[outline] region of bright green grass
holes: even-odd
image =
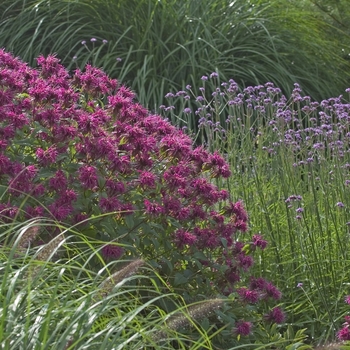
[[[233,78],[243,86],[271,81],[289,93],[294,82],[298,82],[304,86],[305,92],[317,98],[324,98],[341,92],[346,86],[350,76],[348,62],[344,57],[344,53],[350,52],[350,41],[339,28],[335,28],[312,8],[300,5],[300,1],[218,0],[207,1],[149,0],[122,0],[118,1],[100,0],[93,1],[79,0],[51,1],[47,0],[3,0],[0,5],[0,44],[32,65],[39,54],[57,53],[64,65],[71,68],[82,67],[88,62],[104,68],[108,74],[126,83],[136,91],[141,102],[154,111],[163,103],[164,95],[171,90],[179,90],[189,84],[198,89],[201,75],[219,71],[224,79]],[[92,37],[97,39],[96,43],[89,42]],[[124,59],[120,62],[115,61],[118,57]],[[86,46],[80,44],[83,40],[87,42]],[[108,39],[107,45],[101,42]]]
[[[165,295],[147,275],[148,266],[146,262],[138,270],[132,269],[126,274],[122,272],[132,266],[132,262],[126,260],[104,264],[99,253],[100,242],[90,242],[73,231],[60,226],[64,236],[61,240],[34,248],[23,249],[23,238],[31,228],[38,226],[42,229],[54,225],[37,220],[33,220],[25,223],[1,224],[0,270],[1,279],[0,288],[0,345],[2,349],[10,350],[107,349],[173,349],[175,338],[178,349],[211,349],[210,340],[213,335],[207,334],[191,317],[184,305],[180,296],[170,292]],[[173,314],[182,316],[199,336],[192,339],[165,326],[164,320]],[[101,283],[117,272],[109,290],[105,285],[101,289]],[[164,305],[173,305],[174,311],[169,313],[164,311]],[[164,338],[161,342],[159,334]]]
[[[300,349],[310,349],[304,343],[305,338],[304,331],[290,326],[282,333],[278,329],[276,324],[257,327],[254,335],[247,340],[236,338],[226,326],[219,329],[207,319],[208,313],[220,308],[224,311],[226,301],[214,298],[190,305],[186,305],[180,295],[173,292],[165,293],[167,285],[146,263],[139,260],[115,261],[105,264],[99,253],[102,242],[89,241],[71,228],[66,230],[63,226],[38,219],[22,223],[0,224],[0,272],[1,276],[0,291],[0,345],[2,349],[11,350],[74,350],[87,349],[91,350],[108,349],[114,350],[131,349],[173,349],[208,350],[221,349],[217,342],[213,342],[214,337],[223,332],[227,333],[229,342],[237,345],[227,347],[223,345],[226,349],[266,350],[276,347],[282,347],[287,350]],[[33,228],[38,228],[42,231],[54,227],[63,232],[47,243],[33,248],[23,246]],[[216,314],[225,317],[224,312]],[[159,280],[163,283],[160,289]]]

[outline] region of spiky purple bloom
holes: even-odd
[[[178,248],[182,248],[187,245],[191,246],[195,244],[197,240],[197,236],[183,229],[180,229],[176,231],[174,235],[174,242]]]
[[[338,331],[336,335],[339,340],[344,341],[350,340],[350,333],[349,324],[347,323],[343,328]]]
[[[273,323],[281,324],[285,322],[286,316],[285,314],[280,307],[276,307],[272,309],[268,314],[264,315],[265,320],[266,320]]]
[[[251,332],[252,330],[252,326],[253,326],[251,322],[244,321],[242,320],[238,320],[235,325],[234,332],[236,335],[244,336],[248,336]]]
[[[241,298],[243,302],[249,303],[253,303],[253,304],[257,303],[260,299],[260,294],[258,291],[254,290],[250,290],[246,288],[239,288],[237,291],[238,294]]]
[[[276,287],[271,283],[267,283],[265,287],[265,289],[267,296],[268,296],[276,300],[277,300],[281,299],[282,295],[283,294],[279,291],[277,287]]]
[[[265,249],[267,245],[267,241],[263,239],[261,235],[255,234],[257,235],[253,235],[252,240],[253,238],[253,244],[263,250]]]
[[[117,260],[118,259],[123,255],[124,251],[125,250],[121,247],[117,245],[113,244],[107,244],[102,248],[101,252],[104,258],[109,259]]]
[[[81,182],[84,188],[88,189],[92,189],[98,185],[97,178],[97,174],[96,169],[92,166],[81,166],[83,167],[79,168],[79,179]]]

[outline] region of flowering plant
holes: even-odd
[[[254,304],[261,300],[280,299],[281,294],[273,284],[260,278],[242,278],[253,264],[251,253],[258,247],[264,249],[267,243],[259,234],[250,239],[246,234],[248,230],[248,216],[241,201],[231,202],[228,192],[213,185],[212,179],[230,177],[230,169],[224,158],[216,152],[210,153],[203,147],[194,147],[190,137],[158,115],[153,115],[133,100],[134,93],[95,67],[87,65],[84,71],[77,69],[71,77],[55,56],[37,58],[39,69],[33,69],[3,50],[0,51],[0,220],[4,222],[41,217],[76,226],[87,236],[104,242],[100,253],[107,259],[117,259],[123,255],[140,256],[151,263],[169,283],[170,288],[182,288],[185,297],[217,293],[228,295],[234,292],[243,305]],[[235,329],[238,334],[249,335],[250,323],[240,320]],[[284,316],[280,309],[274,309],[265,319],[283,322]],[[55,236],[59,232],[47,231],[41,235]]]

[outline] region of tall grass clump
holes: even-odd
[[[0,6],[0,42],[7,49],[33,65],[37,56],[56,52],[62,59],[63,64],[70,69],[77,67],[82,68],[88,63],[103,68],[111,77],[119,79],[135,90],[141,103],[151,109],[155,109],[162,104],[166,91],[182,89],[189,82],[195,89],[203,71],[220,71],[224,80],[234,76],[237,82],[246,86],[271,81],[282,88],[285,93],[290,94],[292,83],[297,82],[305,86],[305,92],[315,98],[328,96],[345,88],[349,78],[348,70],[349,66],[329,29],[329,24],[321,18],[314,20],[310,13],[303,11],[301,6],[279,1],[230,1],[226,0],[204,1],[188,1],[168,0],[164,1],[142,0],[103,1],[71,0],[54,2],[47,0],[3,0]]]
[[[232,300],[215,298],[191,304],[186,303],[179,293],[166,292],[153,283],[148,273],[154,270],[144,261],[140,259],[115,261],[105,264],[101,254],[102,242],[89,239],[75,231],[73,227],[67,228],[42,218],[24,222],[0,223],[0,269],[1,273],[0,296],[1,317],[0,322],[1,347],[11,350],[24,349],[48,349],[52,350],[103,349],[213,349],[215,337],[227,327],[215,331],[212,322],[218,317],[223,317]],[[239,348],[252,349],[269,349],[273,346],[282,346],[288,349],[304,349],[303,342],[305,336],[301,331],[294,335],[291,329],[281,335],[273,325],[265,335],[261,329],[255,337],[255,345],[247,343]],[[53,226],[60,230],[62,239],[57,243],[57,237],[48,243],[37,246],[33,243],[42,230]],[[250,323],[239,321],[235,331],[243,332],[251,328]],[[96,259],[102,263],[102,268],[96,268]],[[163,306],[171,304],[172,310],[168,310]],[[163,280],[165,287],[167,282]]]
[[[287,97],[270,82],[263,85],[249,86],[241,90],[235,81],[221,82],[217,73],[202,77],[203,86],[198,92],[188,88],[186,96],[193,97],[198,106],[194,111],[186,107],[187,98],[181,102],[190,116],[199,118],[199,129],[209,148],[222,151],[230,165],[232,176],[223,182],[217,181],[222,186],[226,185],[230,193],[244,201],[250,214],[250,226],[253,233],[267,237],[270,249],[262,251],[254,270],[263,277],[274,277],[286,298],[287,308],[291,314],[290,322],[307,327],[307,332],[316,344],[334,339],[342,317],[346,310],[343,299],[349,292],[349,245],[350,205],[348,192],[350,184],[350,133],[349,126],[350,118],[349,89],[342,95],[317,102],[303,95],[299,85],[295,84],[291,95]],[[176,91],[170,99],[184,99]],[[216,86],[213,92],[208,83]]]
[[[203,321],[214,337],[211,342],[229,347],[241,344],[269,344],[281,341],[285,344],[304,338],[303,332],[282,334],[286,317],[281,304],[281,293],[271,280],[253,276],[249,272],[254,263],[253,253],[257,250],[264,250],[267,244],[262,235],[249,235],[248,215],[241,200],[232,200],[229,192],[214,184],[214,180],[227,179],[231,174],[228,164],[218,152],[211,152],[202,147],[195,147],[191,138],[158,115],[153,115],[133,100],[134,94],[102,71],[90,65],[70,75],[55,56],[40,56],[38,60],[39,68],[34,69],[0,49],[0,97],[1,101],[0,142],[0,222],[7,226],[28,220],[48,220],[54,224],[29,230],[19,242],[20,249],[44,244],[47,249],[39,249],[36,259],[44,261],[50,257],[53,249],[64,241],[61,226],[74,228],[72,235],[82,235],[87,242],[96,240],[101,243],[100,258],[93,261],[96,270],[103,269],[104,265],[122,259],[146,261],[154,270],[148,281],[150,287],[154,284],[162,293],[175,292],[187,303],[209,302],[205,306],[187,310],[195,321],[217,305],[216,299],[229,299],[227,306],[220,316],[208,321]],[[130,274],[126,266],[124,272],[111,275],[110,279],[100,285],[102,298],[117,279]],[[176,314],[167,324],[170,329],[189,325],[190,323]],[[173,303],[165,303],[164,310],[168,314],[174,311]],[[254,329],[261,329],[265,337],[254,338]],[[145,290],[144,297],[150,297]],[[265,330],[271,326],[271,333]]]
[[[155,336],[162,328],[165,338],[162,343],[162,348],[171,349],[171,341],[176,335],[179,346],[183,348],[186,343],[189,349],[199,348],[202,344],[199,339],[193,347],[186,335],[178,333],[175,327],[164,327],[165,313],[161,307],[161,303],[172,302],[185,315],[183,299],[174,293],[163,293],[154,284],[151,288],[146,272],[151,269],[141,259],[110,262],[97,269],[93,262],[97,259],[103,261],[101,255],[101,242],[88,240],[73,230],[58,226],[63,238],[59,244],[53,240],[45,244],[35,247],[28,245],[28,239],[33,239],[33,233],[55,224],[43,220],[30,220],[23,223],[1,224],[0,271],[1,271],[0,300],[1,315],[0,322],[0,331],[1,347],[8,350],[27,349],[126,349],[160,349]],[[209,310],[215,310],[224,303],[218,300]],[[192,316],[190,305],[188,317]],[[203,343],[208,343],[209,334]]]

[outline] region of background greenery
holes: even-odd
[[[72,69],[77,66],[83,67],[87,61],[103,68],[110,75],[130,85],[136,92],[140,101],[152,110],[165,103],[164,96],[169,91],[175,92],[190,84],[195,92],[202,85],[201,76],[216,71],[220,72],[221,82],[233,78],[242,87],[272,81],[288,95],[292,92],[294,82],[300,83],[304,93],[320,100],[341,94],[350,84],[350,10],[346,0],[201,1],[149,0],[92,1],[82,0],[49,1],[3,0],[0,5],[0,44],[32,65],[39,54],[57,53],[63,64]],[[230,145],[235,157],[229,157],[233,176],[228,185],[237,198],[243,198],[247,206],[253,232],[261,231],[270,243],[269,249],[262,254],[256,265],[256,272],[276,282],[283,292],[285,305],[289,314],[288,322],[295,330],[305,328],[311,342],[317,345],[333,340],[347,308],[343,303],[343,295],[349,294],[348,279],[349,261],[345,241],[337,241],[339,232],[346,237],[348,233],[344,226],[348,219],[348,204],[343,185],[343,173],[337,172],[332,186],[328,186],[327,174],[338,164],[330,163],[320,170],[323,191],[318,191],[316,197],[310,182],[295,172],[287,160],[291,154],[282,152],[268,162],[266,157],[255,153],[254,140],[248,137],[249,129],[244,129],[240,138],[243,142]],[[8,308],[21,281],[16,271],[18,263],[25,271],[28,261],[27,257],[14,263],[3,258],[9,251],[2,251],[1,271],[7,276],[2,285],[3,308]],[[32,307],[32,297],[26,300],[17,313],[4,313],[1,326],[9,330],[27,309],[38,310],[46,305],[45,295],[35,296],[37,303]],[[284,198],[292,192],[303,195],[306,211],[301,222],[297,222],[285,205]],[[178,110],[169,116],[181,125],[187,125],[192,133],[198,130],[197,120],[181,113],[182,104],[176,104]],[[51,265],[43,277],[52,289],[60,280],[60,266]],[[86,284],[91,293],[96,289],[93,280],[101,278],[95,271],[77,281],[79,292]],[[134,328],[141,329],[149,320],[143,317],[133,319],[129,330],[122,335],[129,338]],[[128,302],[126,297],[123,315],[127,315],[143,304],[136,298]],[[30,329],[30,322],[36,319],[34,311],[28,319],[21,319],[18,327],[23,327],[24,333]],[[152,325],[156,325],[162,312],[155,306],[150,312]],[[71,295],[71,286],[67,280],[58,294]],[[339,198],[345,203],[347,209],[339,213],[334,206]],[[273,140],[274,133],[267,128],[265,140]],[[65,304],[73,315],[75,299]],[[54,293],[48,304],[52,309],[57,297]],[[44,324],[43,337],[49,337],[49,328]],[[206,340],[195,344],[194,348],[204,348]],[[253,165],[250,159],[254,156],[258,160]],[[32,288],[29,282],[24,289],[28,291]],[[295,287],[300,282],[304,284],[302,288]],[[95,328],[87,333],[94,336]],[[301,242],[309,242],[303,248]],[[98,312],[105,312],[103,306]],[[76,263],[69,260],[68,265]]]
[[[153,110],[163,103],[164,95],[171,90],[178,90],[188,84],[198,87],[201,75],[219,70],[223,79],[233,78],[242,86],[271,81],[290,94],[294,81],[302,84],[305,93],[321,99],[341,93],[349,81],[349,63],[350,43],[346,1],[322,2],[274,0],[270,1],[252,0],[248,1],[208,0],[204,1],[150,0],[124,0],[114,1],[62,0],[58,1],[42,0],[3,0],[0,6],[0,44],[31,64],[35,64],[35,58],[40,54],[57,53],[64,65],[72,68],[76,65],[83,67],[87,61],[105,69],[108,74],[125,82],[136,91],[141,102]],[[97,42],[91,43],[90,38],[96,38]],[[108,44],[103,45],[101,40],[108,40]],[[123,58],[122,62],[117,62],[116,57]],[[87,42],[86,46],[80,44],[83,40]],[[77,56],[76,62],[71,61]]]

